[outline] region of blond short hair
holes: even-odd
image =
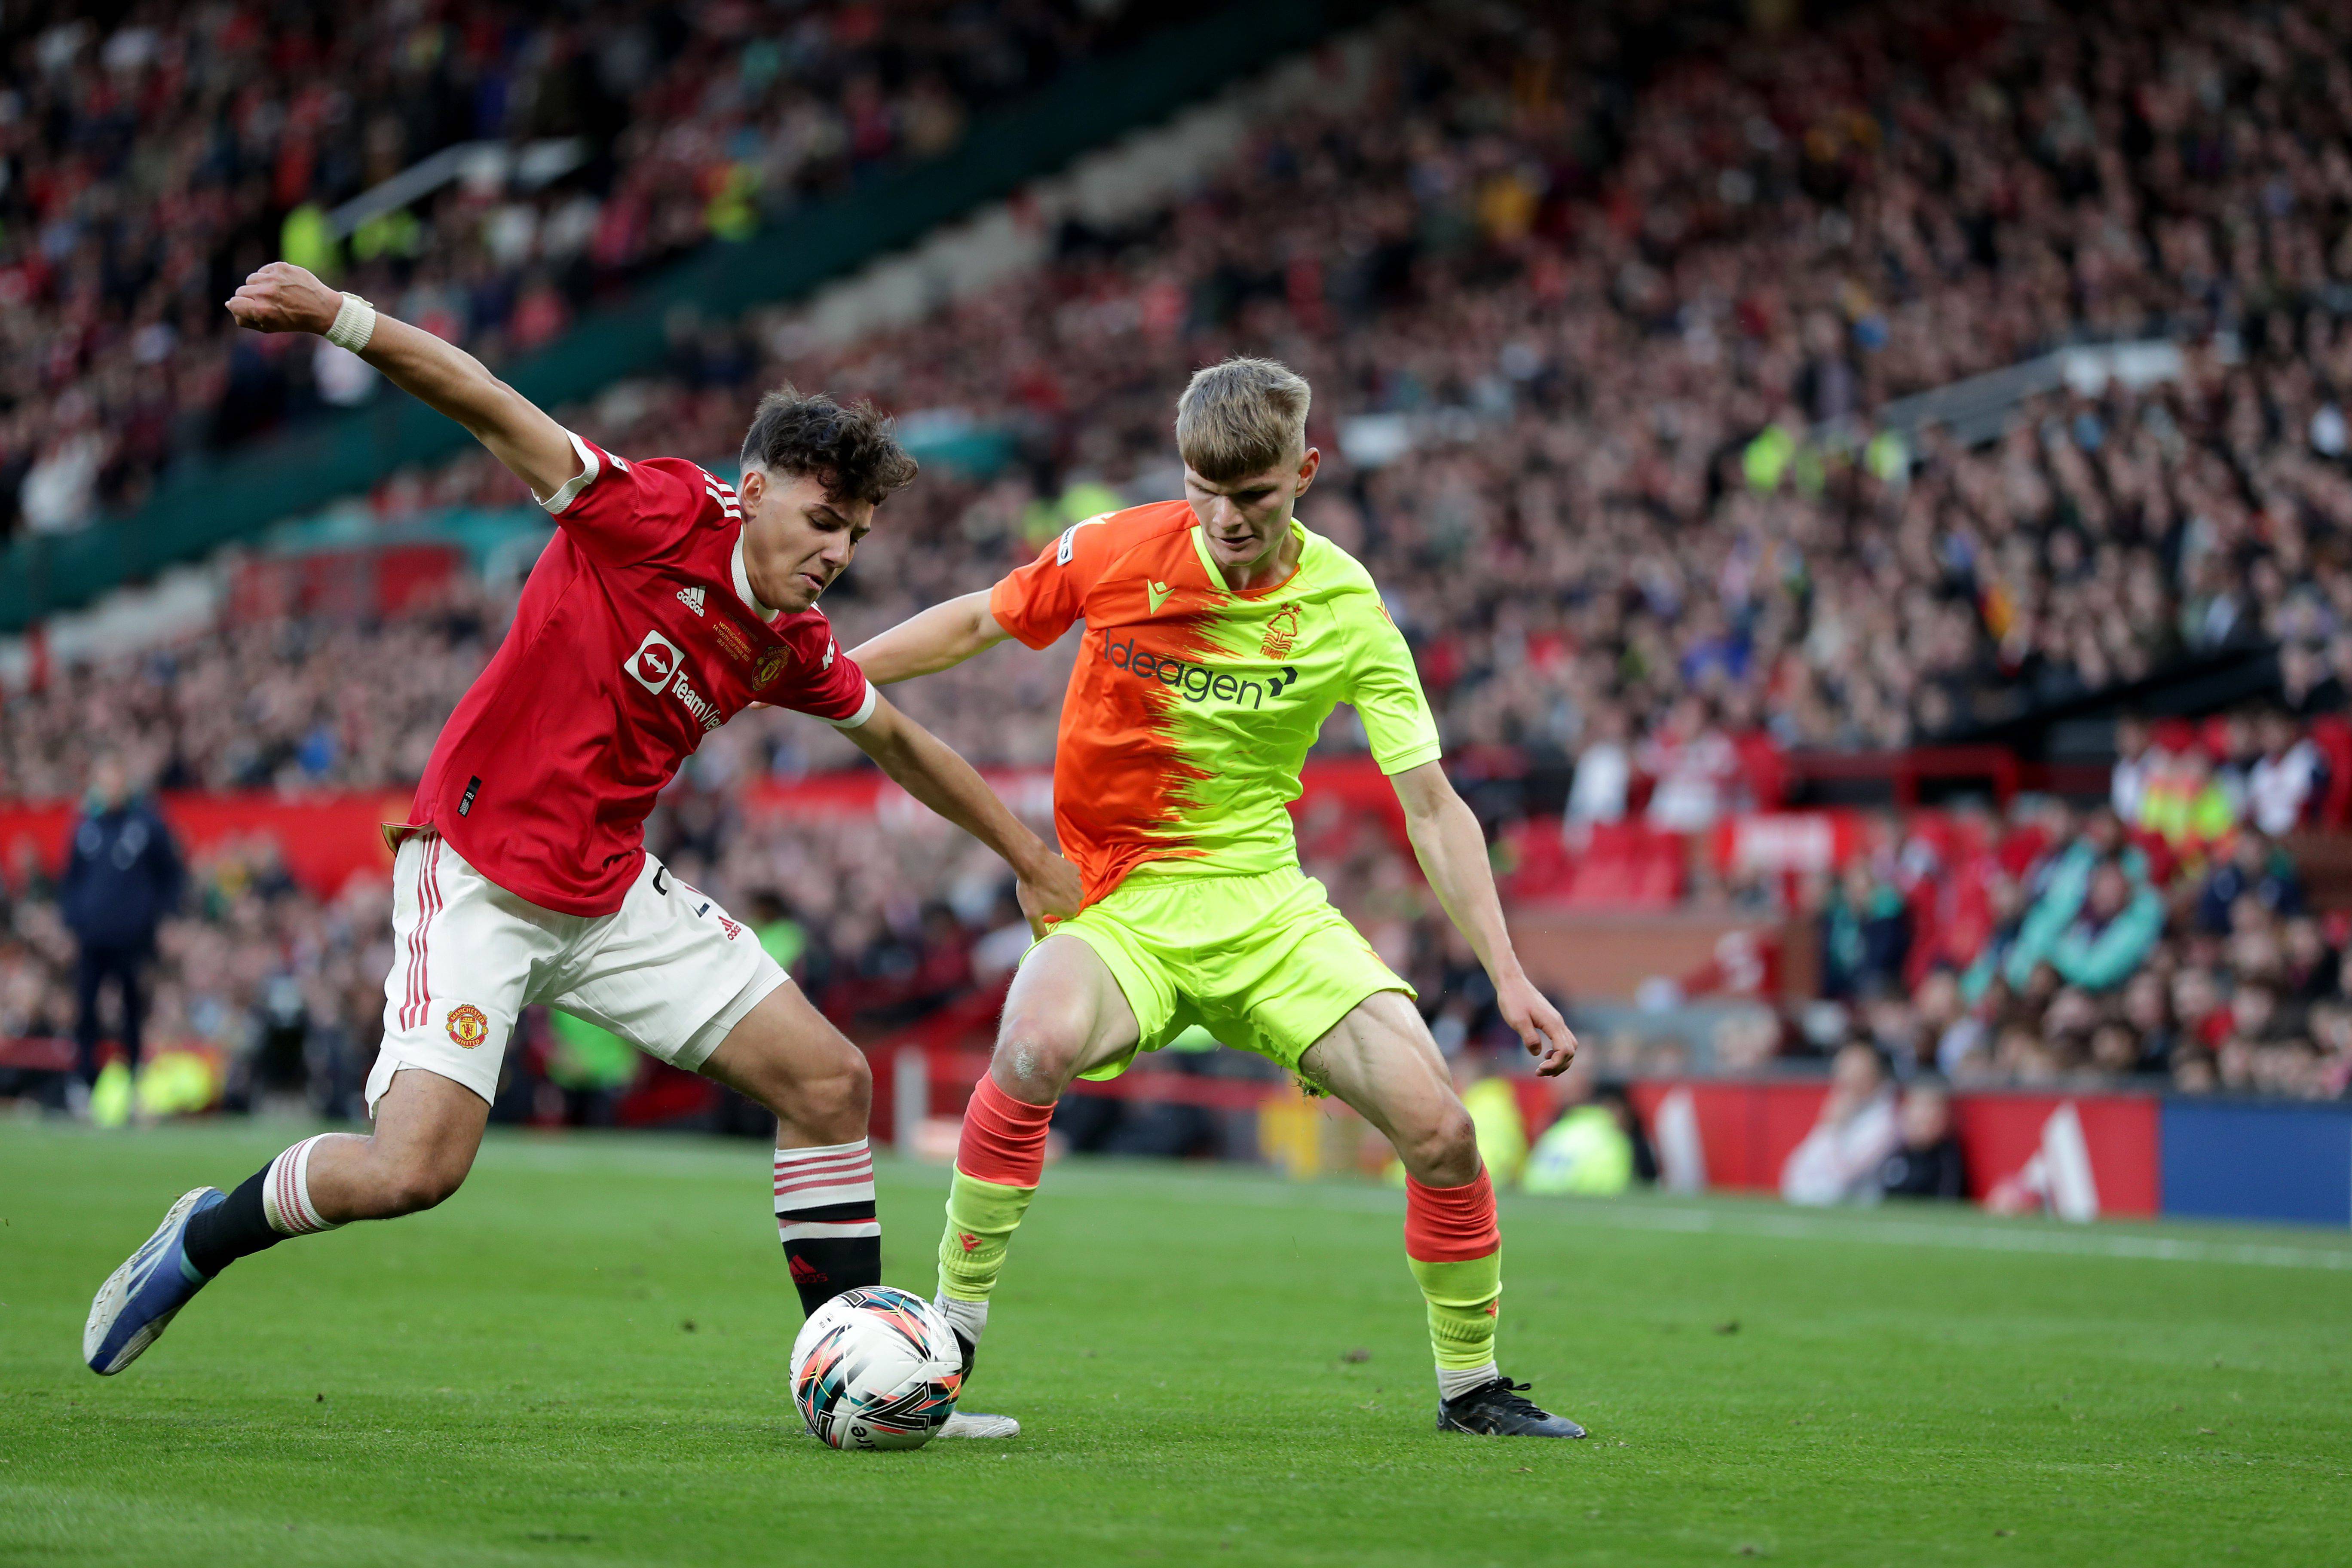
[[[1237,356],[1196,372],[1180,398],[1174,429],[1181,458],[1189,468],[1213,483],[1229,483],[1279,465],[1295,463],[1304,456],[1311,391],[1307,381],[1276,361]]]

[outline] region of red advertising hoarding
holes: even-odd
[[[1953,1096],[1954,1130],[1967,1159],[1970,1197],[2014,1206],[2045,1206],[2073,1217],[2155,1215],[2160,1194],[2159,1101],[2151,1097],[2103,1093],[2072,1094],[1985,1091]],[[1631,1096],[1654,1140],[1671,1138],[1667,1126],[1694,1124],[1707,1187],[1778,1192],[1782,1166],[1817,1120],[1828,1087],[1822,1081],[1648,1079],[1631,1086]]]

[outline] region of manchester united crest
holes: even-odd
[[[755,689],[763,689],[772,682],[781,672],[790,657],[789,650],[782,647],[773,647],[762,653],[754,668],[752,680]]]
[[[483,1042],[488,1032],[487,1016],[481,1009],[472,1004],[459,1004],[449,1010],[446,1021],[446,1033],[453,1043],[465,1049],[473,1049]]]

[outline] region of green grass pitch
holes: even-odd
[[[782,1390],[797,1311],[766,1209],[767,1160],[756,1146],[640,1137],[493,1137],[465,1191],[436,1214],[295,1242],[237,1266],[123,1376],[97,1380],[77,1360],[89,1295],[184,1187],[240,1179],[294,1131],[241,1125],[108,1136],[11,1123],[0,1139],[0,1563],[446,1564],[1659,1563],[2315,1563],[2352,1558],[2352,1237],[2125,1225],[2082,1230],[1916,1211],[1811,1216],[1743,1200],[1506,1201],[1504,1366],[1594,1431],[1583,1444],[1439,1436],[1418,1298],[1402,1261],[1397,1194],[1208,1168],[1059,1165],[1016,1240],[971,1405],[1021,1415],[1023,1438],[890,1455],[833,1453],[803,1436]],[[886,1279],[928,1289],[944,1173],[885,1163]]]

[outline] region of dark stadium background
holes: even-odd
[[[1271,353],[1310,376],[1327,469],[1301,516],[1368,563],[1415,650],[1461,786],[1488,827],[1529,967],[1571,1007],[1587,1064],[1559,1088],[1530,1079],[1415,871],[1351,722],[1334,721],[1298,810],[1304,860],[1412,982],[1477,1109],[1496,1174],[1577,1184],[1566,1113],[1594,1106],[1666,1184],[1779,1188],[1808,1138],[1849,1139],[1846,1197],[1874,1191],[1899,1107],[1946,1079],[1969,1195],[2011,1209],[2352,1221],[2352,37],[2332,6],[1265,4],[659,5],[53,5],[0,18],[0,1097],[98,1120],[293,1110],[351,1118],[379,1027],[390,907],[380,844],[449,708],[494,645],[546,524],[504,472],[336,350],[233,330],[219,302],[251,267],[283,256],[460,342],[616,451],[687,455],[724,473],[753,397],[783,376],[890,407],[926,465],[826,603],[846,645],[937,599],[985,585],[1076,518],[1172,493],[1169,410],[1188,371],[1228,352]],[[1002,868],[889,793],[821,725],[758,714],[710,739],[651,826],[654,848],[763,931],[814,998],[877,1058],[878,1134],[929,1149],[961,1102],[1023,935]],[[188,870],[148,972],[152,1082],[71,1085],[77,952],[59,887],[83,793],[110,758],[155,795]],[[1173,1051],[1063,1114],[1074,1147],[1349,1169],[1366,1152],[1246,1057]],[[512,1054],[499,1118],[764,1131],[740,1103],[539,1016]],[[998,654],[895,693],[1043,821],[1062,655]]]

